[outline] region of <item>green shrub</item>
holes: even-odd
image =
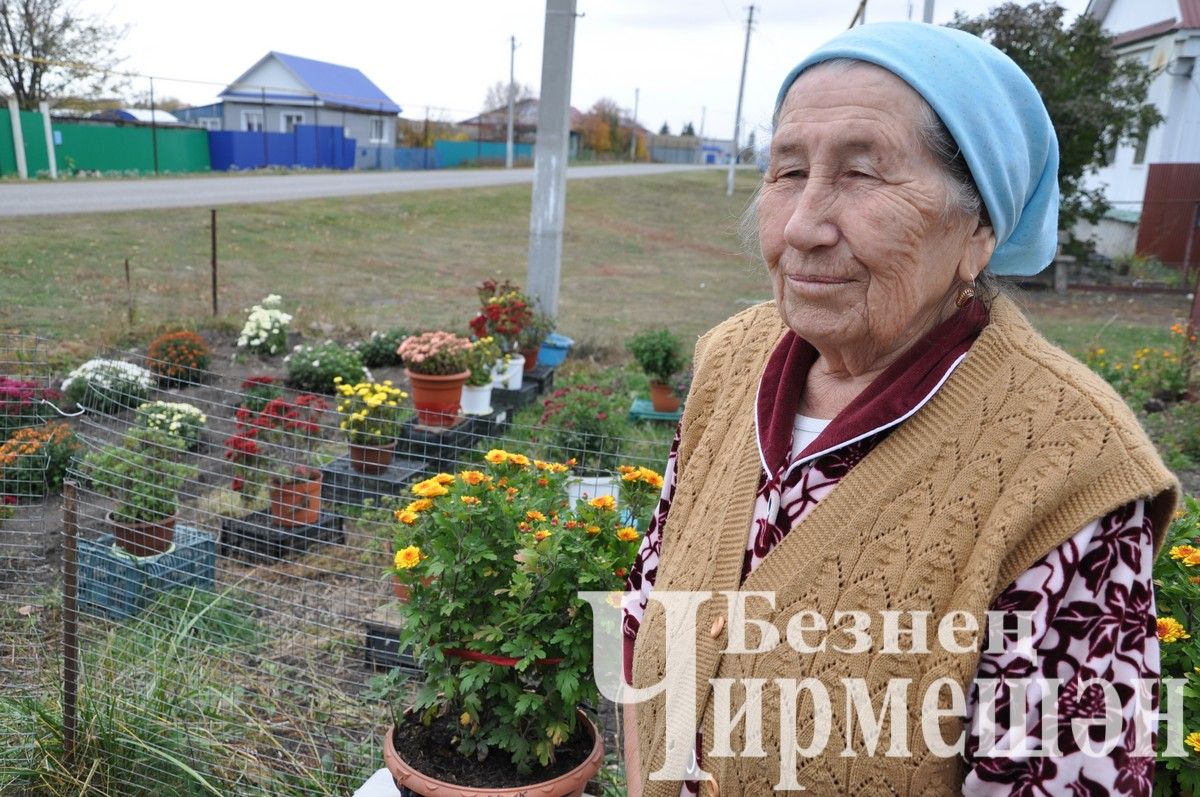
[[[368,379],[369,375],[358,352],[330,341],[321,344],[299,345],[284,359],[287,366],[287,384],[299,390],[329,394],[335,391],[335,378],[341,377],[342,381],[354,384]]]
[[[670,385],[675,374],[682,370],[685,362],[680,339],[666,328],[646,330],[634,336],[627,342],[626,346],[644,373],[654,381]]]
[[[394,328],[384,332],[374,331],[368,339],[355,344],[355,348],[360,355],[364,366],[371,368],[396,366],[404,364],[397,351],[402,341],[410,334],[402,328]]]
[[[625,398],[620,392],[594,385],[576,385],[557,389],[543,403],[543,412],[533,433],[535,441],[543,446],[546,458],[561,461],[574,460],[578,470],[583,473],[610,472],[617,467],[627,429]]]

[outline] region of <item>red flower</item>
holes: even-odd
[[[234,478],[231,485],[231,489],[239,492],[243,490],[244,486],[244,481],[239,478]]]

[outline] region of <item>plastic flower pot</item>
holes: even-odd
[[[573,477],[566,482],[566,487],[569,507],[575,507],[580,500],[589,500],[603,496],[612,496],[615,500],[619,500],[620,482],[618,478],[610,475],[603,475],[599,476],[581,476]]]
[[[298,478],[288,481],[272,480],[268,486],[268,493],[271,517],[278,526],[285,528],[316,524],[320,521],[321,503],[321,489],[324,475],[319,471],[312,471],[314,475],[309,478]]]
[[[678,410],[681,402],[679,396],[675,394],[674,388],[670,385],[662,382],[650,381],[650,395],[653,408],[656,412],[672,413]]]
[[[510,390],[520,390],[523,383],[523,378],[525,359],[521,354],[515,354],[510,356],[507,367],[506,387]]]
[[[155,522],[141,522],[129,523],[117,521],[110,512],[107,516],[108,523],[112,529],[118,546],[135,557],[146,557],[161,554],[169,550],[173,542],[176,519],[174,515]]]
[[[406,370],[412,386],[412,399],[417,412],[419,424],[434,427],[450,427],[457,421],[460,408],[463,388],[470,372],[465,370],[456,374],[446,375],[435,375],[421,374]]]
[[[423,797],[529,797],[533,795],[543,795],[547,797],[581,797],[588,782],[599,770],[603,762],[604,747],[602,738],[594,725],[581,710],[577,716],[593,738],[593,747],[582,763],[565,774],[547,781],[507,788],[462,786],[435,779],[418,771],[402,757],[396,749],[394,741],[395,726],[390,726],[384,738],[384,753],[385,763],[398,788],[406,789]]]
[[[557,367],[563,363],[574,343],[572,339],[558,333],[551,333],[543,342],[538,354],[538,365],[552,367]]]
[[[467,415],[486,415],[492,411],[491,400],[493,386],[490,382],[487,386],[480,386],[464,385],[462,393],[461,404],[462,412]]]
[[[538,361],[540,350],[540,344],[529,349],[523,349],[519,352],[524,359],[523,371],[528,374],[538,366]]]
[[[350,466],[357,472],[369,475],[376,475],[386,472],[393,460],[397,441],[393,440],[388,445],[365,445],[349,443]]]

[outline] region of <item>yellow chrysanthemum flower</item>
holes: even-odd
[[[415,524],[419,516],[416,512],[405,509],[406,510],[398,510],[393,514],[396,520],[407,525],[411,525]]]
[[[396,552],[394,558],[394,567],[397,569],[410,569],[419,564],[422,558],[420,550],[417,546],[411,545]]]
[[[1182,625],[1178,621],[1171,617],[1163,617],[1157,619],[1157,635],[1160,641],[1167,645],[1183,639],[1189,639],[1190,636]]]
[[[617,530],[616,535],[621,542],[632,542],[637,540],[641,537],[635,527],[627,526]]]
[[[601,530],[600,526],[596,525],[588,525],[585,530],[589,535],[593,535],[598,534]]]
[[[542,529],[535,532],[533,536],[539,542],[544,540],[552,536],[550,530]]]
[[[509,461],[518,466],[525,467],[530,464],[530,460],[527,456],[520,454],[509,454]]]
[[[499,449],[493,449],[488,451],[484,458],[488,462],[492,464],[505,464],[509,459],[509,455],[506,451]]]
[[[416,495],[423,498],[432,498],[445,495],[449,492],[448,489],[435,481],[431,479],[417,483],[411,490]]]
[[[459,473],[459,477],[468,485],[474,486],[491,481],[492,477],[477,470],[467,470]]]
[[[546,519],[545,515],[539,511],[535,510],[528,510],[525,517],[529,520],[537,522],[544,522]]]
[[[412,502],[405,508],[405,511],[418,512],[426,511],[433,506],[433,501],[427,498],[423,498]]]
[[[477,505],[481,503],[480,498],[473,496],[466,495],[468,496],[460,496],[460,501],[465,504],[472,505]]]
[[[616,503],[614,498],[610,495],[605,495],[596,497],[588,502],[591,507],[607,511],[611,511],[615,509]]]
[[[451,474],[442,472],[438,474],[430,479],[440,485],[448,485],[454,483],[455,477]]]
[[[1185,559],[1197,550],[1194,546],[1186,545],[1178,545],[1171,548],[1169,552],[1170,557],[1179,560]]]
[[[1200,753],[1200,731],[1196,731],[1188,734],[1184,739],[1184,743],[1193,749],[1195,752]]]
[[[461,726],[465,727],[471,725],[471,716],[469,712],[463,712],[460,716],[459,721]]]

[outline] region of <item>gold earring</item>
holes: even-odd
[[[976,297],[976,291],[973,283],[970,285],[964,286],[958,293],[955,302],[957,308],[961,308],[963,307]]]

